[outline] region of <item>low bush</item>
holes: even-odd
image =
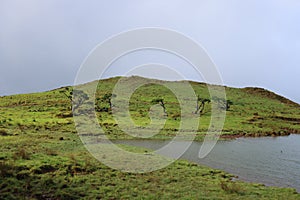
[[[231,194],[234,193],[241,195],[245,194],[245,190],[243,188],[242,189],[240,185],[234,182],[230,182],[222,181],[220,183],[221,188],[226,192]]]
[[[20,159],[29,160],[30,158],[30,156],[28,152],[23,148],[18,148],[14,154],[13,157],[15,160]]]

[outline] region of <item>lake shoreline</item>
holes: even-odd
[[[240,138],[255,138],[272,137],[277,138],[275,137],[289,136],[294,134],[296,135],[300,134],[298,130],[293,130],[290,132],[283,131],[275,132],[253,133],[230,133],[226,132],[219,135],[219,140],[234,140]],[[173,135],[158,135],[151,138],[134,137],[130,136],[122,137],[124,136],[116,137],[108,137],[109,140],[152,140],[154,141],[159,140],[171,140],[177,135],[175,134]],[[190,139],[185,138],[184,136],[177,139],[177,140],[188,141],[192,141],[203,142],[205,137],[208,133],[204,134],[196,134],[194,138],[192,140]],[[82,136],[86,136],[84,135],[79,135]],[[94,135],[89,135],[92,136]]]
[[[225,139],[235,139],[243,137],[247,138],[251,138],[268,137],[273,137],[288,136],[292,134],[299,134],[298,131],[300,130],[291,130],[293,131],[286,133],[288,132],[281,131],[283,132],[274,132],[256,133],[246,133],[228,134],[222,134],[220,137],[220,138]]]
[[[207,158],[203,159],[198,159],[198,153],[201,145],[201,141],[194,141],[189,148],[180,158],[180,159],[216,170],[220,170],[230,174],[233,176],[233,181],[239,181],[267,186],[268,187],[287,188],[294,189],[300,195],[300,190],[298,181],[293,178],[293,174],[298,165],[298,156],[295,157],[294,154],[290,154],[291,150],[295,150],[295,146],[288,148],[291,140],[297,145],[297,137],[299,141],[299,134],[292,133],[287,135],[271,137],[243,137],[243,136],[231,138],[226,140],[219,140],[220,144],[219,146],[217,145]],[[171,140],[151,140],[147,139],[141,140],[140,139],[134,140],[128,140],[120,143],[123,144],[151,149],[158,149],[168,144]],[[294,174],[296,178],[299,176]],[[272,165],[277,166],[272,168]],[[287,173],[284,175],[283,171]]]

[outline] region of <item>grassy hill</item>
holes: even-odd
[[[235,136],[267,136],[283,135],[300,132],[300,105],[264,89],[258,88],[245,88],[241,89],[226,87],[226,93],[227,97],[233,104],[227,112],[223,132],[224,137],[232,135]],[[65,91],[65,88],[58,89],[41,93],[16,95],[3,97],[0,98],[0,129],[2,134],[15,135],[28,132],[52,131],[67,132],[75,132],[72,116],[70,100],[60,91]],[[130,113],[136,125],[145,126],[150,123],[149,110],[152,105],[151,100],[161,96],[164,100],[168,115],[166,124],[161,132],[155,137],[159,138],[166,137],[172,137],[179,126],[180,120],[180,109],[179,104],[175,96],[170,90],[163,86],[155,84],[150,84],[141,87],[134,93],[130,100]],[[106,129],[107,135],[111,138],[128,138],[118,127],[116,122],[109,111],[109,104],[106,102],[98,102],[99,106],[103,111],[97,113],[99,119],[99,123]],[[96,97],[100,98],[107,94],[111,93],[119,78],[113,78],[99,81]],[[211,104],[207,104],[202,114],[197,139],[200,141],[207,130],[211,115]],[[191,82],[191,84],[197,94],[204,98],[210,98],[206,84],[201,83]],[[196,99],[189,99],[194,106],[190,108],[191,115],[195,111],[196,103]],[[168,82],[179,89],[182,82]],[[142,79],[139,77],[131,77],[130,80],[135,79]]]
[[[177,161],[165,169],[145,174],[133,174],[120,172],[109,168],[100,163],[89,154],[82,144],[74,126],[70,100],[62,92],[67,88],[60,88],[55,90],[39,93],[0,97],[0,199],[76,199],[80,198],[93,199],[172,199],[176,198],[197,199],[300,199],[299,195],[292,189],[283,189],[268,187],[262,185],[231,181],[231,175],[223,172],[183,161]],[[258,88],[248,88],[240,89],[226,87],[227,99],[233,103],[227,113],[222,137],[278,135],[284,135],[292,133],[300,133],[300,105],[266,90]],[[155,138],[169,138],[174,136],[179,126],[180,118],[180,108],[175,96],[165,87],[155,84],[149,84],[138,89],[130,99],[130,111],[135,123],[142,127],[150,123],[149,114],[149,108],[153,105],[152,100],[158,97],[163,97],[168,115],[165,126]],[[108,103],[99,101],[96,106],[102,111],[97,112],[97,116],[108,137],[114,139],[131,138],[119,128],[110,111]],[[196,140],[202,140],[210,122],[211,104],[207,104],[202,114]],[[99,81],[96,97],[101,98],[106,94],[110,94],[119,77]],[[190,82],[197,94],[204,98],[210,98],[206,85],[202,83]],[[182,82],[169,82],[180,89]],[[125,147],[137,152],[142,150],[131,147]],[[195,108],[191,107],[190,116],[194,115]],[[140,77],[131,77],[130,80],[141,79]],[[196,105],[196,99],[190,99]]]

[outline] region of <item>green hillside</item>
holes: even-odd
[[[143,199],[300,199],[299,195],[292,189],[283,189],[254,184],[231,181],[232,176],[226,173],[184,161],[177,161],[168,167],[154,172],[143,174],[124,173],[109,168],[99,162],[91,156],[83,146],[75,128],[71,110],[71,101],[68,97],[68,93],[72,89],[63,87],[55,90],[39,93],[0,97],[0,199]],[[284,135],[292,133],[300,133],[300,106],[269,91],[258,88],[248,88],[240,89],[226,87],[227,100],[233,103],[228,109],[222,137]],[[155,138],[170,138],[174,136],[179,127],[180,119],[180,108],[175,96],[165,87],[155,84],[149,84],[138,89],[130,99],[130,113],[135,123],[142,128],[150,123],[149,110],[158,98],[163,99],[167,114],[162,113],[167,119],[165,126]],[[114,139],[128,139],[132,138],[122,131],[113,117],[106,96],[112,93],[112,89],[119,79],[118,77],[99,81],[96,97],[96,104],[97,116],[108,137]],[[212,103],[206,103],[200,118],[200,124],[197,134],[196,140],[203,139],[210,121],[211,107]],[[203,99],[211,99],[205,83],[190,82],[196,93]],[[186,117],[197,115],[195,111],[197,99],[186,97],[194,106]],[[168,82],[180,90],[182,82]],[[132,147],[123,146],[132,151],[146,151]],[[130,77],[130,82],[141,77]],[[88,83],[82,87],[89,87]],[[188,133],[188,129],[183,131]]]
[[[283,135],[300,132],[300,105],[266,90],[259,88],[245,88],[241,89],[226,87],[226,91],[227,99],[233,103],[226,113],[226,119],[223,131],[224,137],[230,135],[239,136],[243,135],[248,136]],[[41,131],[58,132],[75,132],[72,116],[71,107],[71,102],[62,91],[65,91],[65,88],[58,89],[41,93],[16,95],[3,97],[0,98],[0,129],[4,134],[11,135],[16,135],[28,132],[32,133]],[[180,106],[175,96],[170,90],[163,86],[155,84],[150,84],[141,87],[134,93],[130,100],[130,110],[131,116],[136,124],[142,126],[146,126],[150,123],[149,112],[150,107],[155,104],[151,102],[158,97],[163,97],[168,116],[166,124],[161,132],[156,137],[172,137],[179,126],[180,120]],[[107,135],[111,138],[124,138],[128,137],[117,125],[109,109],[109,102],[98,100],[96,102],[99,112],[97,112],[100,124],[105,128]],[[107,94],[112,93],[113,88],[119,79],[117,77],[99,81],[96,97],[100,99]],[[211,115],[211,104],[207,103],[203,112],[200,117],[201,121],[199,126],[197,139],[201,140],[203,135],[207,130]],[[196,94],[204,98],[211,99],[206,85],[202,83],[190,82]],[[192,113],[196,110],[196,99],[190,98],[191,103],[190,114],[196,115]],[[180,90],[181,82],[169,82],[169,84],[173,84]],[[131,77],[129,83],[134,79],[140,79],[140,77]]]

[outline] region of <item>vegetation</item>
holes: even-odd
[[[213,101],[217,102],[219,108],[227,111],[229,110],[231,105],[233,105],[233,102],[230,100],[228,100],[220,98],[214,96],[212,99]]]
[[[177,161],[168,167],[154,172],[143,174],[124,173],[111,169],[100,163],[89,154],[82,144],[74,126],[71,109],[71,87],[66,87],[46,92],[0,97],[0,199],[179,199],[300,199],[294,189],[284,189],[236,181],[232,181],[232,176],[219,170],[215,170],[184,161]],[[228,110],[222,137],[281,135],[300,132],[300,112],[299,105],[264,89],[256,88],[226,88],[227,97],[233,104],[229,107],[224,107]],[[147,84],[136,90],[130,100],[130,113],[135,123],[141,127],[146,126],[150,123],[149,110],[153,104],[161,101],[152,101],[158,97],[163,98],[163,104],[168,112],[166,123],[160,133],[152,138],[170,138],[174,136],[179,127],[181,112],[177,99],[166,87],[156,84]],[[120,129],[110,112],[97,111],[97,117],[107,136],[112,139],[132,138]],[[113,78],[100,81],[96,95],[99,101],[100,108],[106,106],[111,107],[108,101],[100,101],[107,94],[112,94],[113,87],[119,79]],[[202,113],[196,140],[202,140],[210,122],[211,104],[207,103]],[[200,94],[203,99],[211,99],[205,84],[190,82],[196,94]],[[165,82],[169,84],[175,84],[177,89],[181,89],[181,82]],[[194,105],[190,111],[187,117],[196,115]],[[132,151],[146,151],[132,147],[121,146]],[[195,106],[195,98],[185,97],[191,101]],[[141,77],[132,77],[129,79],[138,79]],[[77,110],[80,114],[80,106]],[[184,130],[187,134],[190,130]]]
[[[297,104],[266,90],[259,88],[244,88],[242,89],[226,87],[226,93],[227,97],[231,101],[217,100],[221,106],[227,109],[225,122],[223,132],[223,137],[252,136],[273,136],[284,135],[300,132],[300,106]],[[0,97],[0,135],[16,135],[27,132],[36,133],[46,130],[61,132],[76,132],[70,108],[71,104],[70,95],[60,95],[68,91],[72,91],[71,86],[41,93],[16,95],[12,96]],[[141,87],[135,91],[131,98],[129,107],[131,116],[136,124],[142,127],[148,125],[151,121],[149,117],[149,110],[154,103],[160,104],[168,114],[166,123],[163,129],[153,138],[169,138],[173,137],[180,124],[181,112],[178,100],[172,92],[162,85],[153,84],[149,84]],[[96,95],[96,109],[99,123],[105,130],[109,138],[114,139],[131,138],[119,129],[115,120],[110,112],[103,112],[111,110],[111,96],[113,88],[119,79],[117,78],[106,79],[100,81]],[[201,83],[191,82],[196,94],[201,95],[200,102],[201,110],[203,110],[197,134],[197,140],[202,140],[207,130],[210,120],[212,103],[208,103],[208,100],[217,101],[209,96],[209,92],[205,84]],[[193,117],[195,114],[195,107],[196,105],[194,97],[186,97],[187,100],[191,102],[190,114],[184,117]],[[182,91],[181,82],[166,82],[166,84],[174,84],[177,89]],[[206,106],[201,106],[203,100],[207,100]],[[137,79],[141,77],[133,77],[130,79]],[[129,87],[125,83],[124,88]],[[118,104],[113,106],[117,108]]]
[[[86,94],[82,91],[78,90],[74,90],[68,87],[67,87],[63,89],[65,90],[60,90],[60,93],[64,94],[71,102],[73,107],[72,106],[73,111],[74,111],[80,107],[83,103],[89,99],[88,95]]]
[[[86,151],[77,135],[70,133],[58,133],[50,131],[45,131],[38,133],[28,133],[16,136],[1,136],[0,171],[0,199],[300,199],[300,195],[296,193],[294,189],[284,189],[264,186],[259,184],[254,184],[232,181],[232,176],[219,170],[215,170],[184,161],[177,161],[166,168],[151,173],[139,174],[125,173],[111,169],[102,164],[95,159]],[[136,151],[133,147],[129,147],[132,151]],[[59,140],[62,135],[65,140]]]
[[[102,97],[98,97],[97,96],[95,105],[96,107],[96,111],[101,112],[107,112],[111,111],[113,106],[112,102],[112,98],[116,97],[116,95],[115,94],[108,93],[104,94]],[[107,105],[102,106],[104,105],[102,104],[108,104],[109,107],[107,107]]]
[[[167,113],[165,105],[164,100],[163,98],[157,98],[155,99],[154,99],[150,102],[152,103],[159,104],[163,109],[163,111],[166,115]]]
[[[204,99],[199,96],[201,95],[198,95],[196,109],[195,113],[196,115],[199,111],[199,113],[203,113],[204,107],[205,109],[205,104],[208,103],[212,102],[211,101],[210,99]]]

